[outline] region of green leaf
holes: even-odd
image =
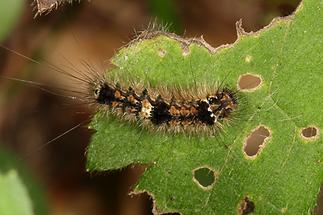
[[[0,174],[0,189],[1,193],[0,196],[0,214],[23,215],[29,215],[33,214],[32,205],[26,189],[24,185],[18,176],[17,172],[14,170],[12,170],[8,172],[3,174]]]
[[[2,147],[0,147],[0,214],[21,215],[35,214],[33,215],[47,214],[47,210],[43,194],[41,190],[29,173],[24,165],[11,153],[6,150]]]
[[[162,87],[188,89],[198,86],[212,87],[214,83],[224,81],[229,88],[235,89],[240,76],[249,73],[261,76],[262,84],[256,91],[238,93],[238,107],[235,118],[213,137],[205,134],[197,135],[173,134],[148,130],[114,116],[98,111],[90,126],[96,130],[87,153],[89,171],[103,171],[120,168],[133,164],[148,164],[147,168],[134,189],[134,193],[147,192],[154,197],[156,210],[166,212],[180,212],[184,214],[246,214],[252,211],[256,214],[311,214],[315,206],[318,192],[323,180],[323,157],[322,134],[319,134],[323,127],[322,106],[323,97],[322,50],[322,1],[312,0],[304,0],[292,16],[275,19],[270,25],[256,33],[247,34],[238,26],[238,39],[234,44],[214,49],[201,40],[186,40],[171,34],[161,33],[148,33],[119,51],[112,60],[117,67],[107,73],[106,77],[131,83],[138,82],[158,88]],[[244,151],[245,141],[258,126],[268,134],[261,151],[253,158],[247,156]],[[214,177],[207,180],[215,183],[204,188],[198,184],[199,179],[194,178],[195,170],[205,168],[214,173]],[[302,130],[309,126],[316,127],[316,137],[306,140],[300,135]],[[208,173],[204,173],[205,177],[210,177]]]

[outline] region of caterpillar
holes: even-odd
[[[134,121],[138,120],[140,124],[152,126],[158,130],[161,128],[168,130],[176,131],[180,132],[191,131],[197,128],[217,127],[222,121],[227,120],[236,109],[238,104],[236,96],[234,92],[228,88],[218,89],[212,93],[205,95],[201,98],[194,96],[186,100],[182,97],[181,99],[173,95],[170,99],[165,98],[165,96],[161,94],[154,96],[151,95],[149,90],[145,88],[140,93],[132,87],[125,88],[119,84],[111,84],[106,79],[91,89],[93,92],[93,99],[97,104],[107,106],[114,113],[125,116],[128,119]]]

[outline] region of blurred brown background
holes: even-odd
[[[213,46],[234,42],[236,38],[235,22],[242,18],[245,31],[256,31],[269,23],[273,17],[290,15],[298,5],[299,0],[198,0],[134,0],[98,0],[89,2],[84,1],[79,4],[65,5],[47,15],[33,19],[32,7],[26,2],[19,18],[11,32],[2,43],[6,46],[42,63],[38,65],[2,49],[0,53],[0,75],[31,80],[42,83],[52,87],[71,86],[71,79],[51,70],[48,61],[70,72],[74,72],[68,66],[72,65],[76,70],[82,69],[81,62],[85,60],[102,69],[109,66],[109,60],[117,50],[131,40],[135,35],[134,30],[143,30],[152,21],[156,20],[161,23],[173,23],[170,29],[187,37],[198,37],[203,35],[205,40]],[[88,174],[85,170],[85,152],[91,133],[85,124],[42,148],[42,145],[76,125],[87,120],[91,115],[91,111],[85,106],[80,105],[60,96],[52,95],[29,85],[0,79],[0,137],[1,143],[12,149],[22,158],[43,188],[48,202],[50,214],[61,215],[77,214],[81,215],[96,214],[119,214],[124,215],[151,214],[152,202],[148,195],[131,196],[127,195],[143,171],[143,167],[137,166],[109,172]],[[321,209],[317,214],[323,214]]]

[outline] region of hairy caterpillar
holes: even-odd
[[[93,90],[93,101],[99,105],[107,106],[114,113],[131,121],[139,121],[140,124],[145,125],[152,126],[158,130],[164,129],[167,131],[184,132],[217,127],[222,121],[226,120],[237,107],[237,100],[234,92],[227,88],[219,89],[216,90],[211,94],[200,96],[193,95],[179,98],[173,95],[176,93],[166,93],[173,96],[167,98],[166,94],[158,94],[156,97],[156,92],[150,93],[152,90],[143,89],[142,92],[134,89],[133,87],[125,88],[119,84],[112,84],[106,80],[102,80]]]

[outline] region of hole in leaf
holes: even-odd
[[[246,91],[248,92],[253,91],[257,89],[261,86],[262,80],[262,79],[259,75],[253,74],[245,74],[241,76],[240,75],[238,82],[238,89],[241,91]]]
[[[245,215],[249,214],[253,212],[255,208],[255,204],[251,201],[250,200],[248,197],[246,197],[240,202],[238,212],[239,215]]]
[[[213,185],[215,181],[217,176],[216,172],[208,167],[199,167],[193,171],[193,181],[198,184],[198,185],[204,189],[210,189]]]
[[[312,140],[317,138],[319,134],[319,129],[317,127],[313,126],[309,126],[309,127],[304,128],[301,130],[301,134],[302,138],[309,140]]]
[[[250,157],[254,157],[258,155],[264,146],[266,142],[270,136],[270,131],[264,126],[262,125],[260,126],[254,130],[252,132],[248,137],[244,145],[244,151],[246,155]]]

